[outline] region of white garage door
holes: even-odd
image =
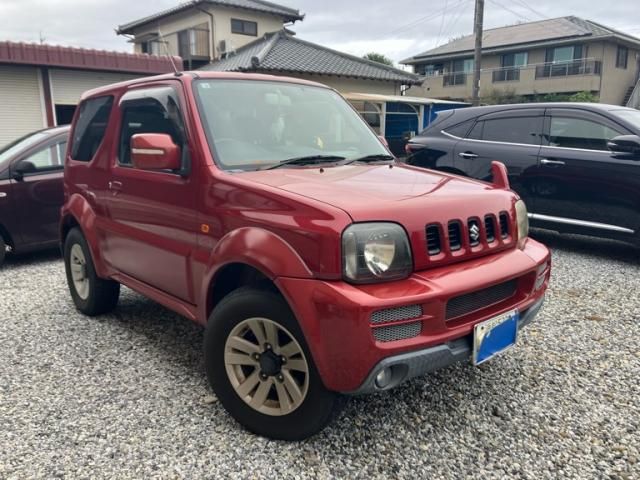
[[[54,105],[76,105],[79,101],[81,94],[88,90],[113,83],[140,77],[140,75],[123,74],[73,70],[51,69],[50,72],[52,95]]]
[[[35,130],[41,129],[46,126],[41,97],[40,83],[37,69],[33,67],[0,66],[0,148],[15,139]]]

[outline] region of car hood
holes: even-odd
[[[430,211],[446,209],[454,216],[457,212],[455,206],[472,205],[491,210],[509,209],[513,195],[486,183],[444,173],[401,165],[351,165],[325,168],[285,168],[244,173],[242,178],[317,200],[344,210],[355,221],[387,220],[402,223],[404,219],[417,213],[423,218]]]

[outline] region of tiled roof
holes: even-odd
[[[282,16],[285,21],[292,22],[303,19],[304,15],[300,14],[299,10],[262,0],[190,0],[169,9],[158,12],[154,14],[119,26],[116,31],[119,34],[128,34],[133,33],[132,30],[146,24],[189,9],[195,6],[210,5],[217,5],[226,7],[237,8],[267,13]]]
[[[167,56],[159,56],[144,54],[137,54],[51,45],[2,41],[0,45],[0,63],[32,65],[71,68],[86,70],[139,73],[146,75],[173,72],[173,67],[171,58]],[[181,58],[176,56],[173,61],[178,69],[183,69],[183,62]]]
[[[485,30],[483,34],[483,50],[497,49],[512,46],[524,46],[544,42],[550,42],[574,38],[593,38],[615,36],[640,45],[640,39],[623,33],[589,20],[585,20],[574,16],[568,16],[551,19],[497,28]],[[409,64],[435,57],[459,54],[473,51],[475,39],[475,35],[468,35],[401,61],[405,64]]]
[[[416,75],[388,66],[330,49],[292,36],[283,31],[278,31],[264,36],[237,50],[235,54],[207,65],[201,70],[218,71],[283,72],[316,74],[399,82],[409,85],[419,84],[423,81]]]

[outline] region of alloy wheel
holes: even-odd
[[[78,244],[74,244],[71,249],[70,254],[70,266],[73,283],[77,294],[82,300],[86,300],[89,295],[90,286],[89,279],[87,275],[87,265],[86,258],[81,246]]]
[[[295,410],[305,401],[309,385],[309,365],[300,345],[289,331],[274,321],[264,318],[249,318],[241,322],[233,328],[225,343],[224,359],[226,371],[230,382],[238,396],[255,410],[266,415],[277,416],[287,415]]]

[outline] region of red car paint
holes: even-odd
[[[460,250],[427,255],[425,225],[506,212],[514,229],[516,195],[509,190],[455,176],[401,165],[352,165],[322,169],[317,167],[231,173],[219,169],[213,161],[191,87],[196,74],[177,75],[136,80],[88,92],[83,99],[113,94],[114,100],[104,139],[90,162],[79,162],[67,156],[65,172],[66,201],[63,209],[62,236],[74,225],[79,225],[88,241],[99,277],[114,279],[200,324],[206,324],[213,307],[218,275],[230,264],[250,265],[275,282],[296,315],[326,388],[338,391],[355,391],[378,360],[393,354],[420,349],[467,335],[478,322],[514,308],[525,309],[545,295],[549,274],[549,251],[531,238],[518,249],[515,229],[506,238],[472,247],[466,239]],[[184,177],[122,167],[116,161],[121,115],[118,103],[123,94],[138,87],[172,85],[179,91],[191,159],[191,173]],[[366,285],[354,285],[342,280],[341,234],[352,222],[389,221],[401,224],[408,233],[413,253],[414,273],[405,280]],[[406,305],[422,305],[422,333],[414,338],[384,343],[375,341],[369,319],[375,310]],[[514,279],[518,282],[514,297],[445,323],[445,304],[450,298]],[[197,77],[290,82],[315,85],[310,82],[259,75],[197,72]],[[546,278],[539,290],[534,288],[538,273]]]

